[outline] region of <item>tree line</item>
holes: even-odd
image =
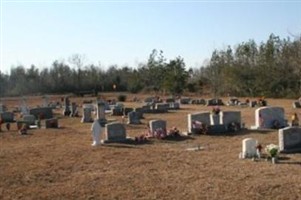
[[[55,60],[50,67],[41,69],[32,64],[30,68],[26,68],[22,65],[10,68],[10,74],[5,74],[0,71],[0,96],[12,96],[42,94],[55,94],[72,93],[79,94],[91,91],[96,92],[121,91],[134,93],[143,92],[152,92],[168,94],[182,94],[186,92],[195,93],[202,95],[209,92],[214,97],[227,95],[255,97],[259,96],[272,97],[298,97],[301,93],[301,36],[282,39],[272,33],[266,41],[258,44],[253,40],[241,43],[233,47],[229,46],[225,49],[213,51],[210,60],[198,68],[191,68],[187,69],[183,58],[179,56],[168,61],[163,55],[163,51],[154,49],[151,53],[147,61],[134,68],[127,66],[120,67],[113,65],[105,69],[101,65],[85,64],[83,56],[77,54],[70,57],[68,62]]]

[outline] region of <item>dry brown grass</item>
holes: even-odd
[[[279,144],[277,131],[263,132],[246,130],[234,135],[212,136],[205,135],[192,137],[181,141],[166,141],[152,140],[151,144],[140,145],[110,144],[96,148],[91,147],[91,141],[90,124],[80,124],[80,118],[70,118],[60,116],[61,110],[57,110],[56,113],[59,118],[61,129],[43,129],[29,130],[30,135],[22,136],[17,133],[15,124],[10,132],[5,131],[0,133],[0,199],[301,199],[301,159],[300,154],[281,155],[280,163],[275,165],[262,160],[256,162],[238,159],[242,140],[248,137],[255,138],[265,145],[271,143]],[[212,108],[198,105],[182,105],[181,109],[164,114],[144,114],[143,125],[126,125],[128,136],[136,136],[144,133],[147,122],[152,119],[162,119],[167,120],[167,127],[177,126],[181,131],[187,131],[187,114],[193,112],[207,110]],[[222,110],[241,110],[244,123],[249,127],[254,124],[254,112],[256,108],[246,108],[222,107]],[[269,105],[284,106],[288,120],[295,111],[292,107],[292,100],[284,100],[268,99]],[[41,97],[34,97],[27,101],[31,105],[41,104]],[[189,147],[193,147],[199,144],[206,148],[200,151],[185,151]],[[19,104],[17,99],[5,100],[11,108]],[[109,120],[121,121],[123,118],[107,116]],[[126,106],[138,106],[132,102],[126,102]],[[70,99],[79,103],[83,100],[75,98]],[[60,101],[59,97],[53,96],[52,100]],[[108,98],[115,98],[112,93]]]

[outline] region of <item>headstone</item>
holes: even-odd
[[[222,124],[224,124],[227,128],[228,126],[228,125],[234,122],[235,123],[240,125],[241,127],[241,112],[239,111],[224,111],[220,113],[222,117]]]
[[[134,111],[130,112],[128,114],[128,124],[141,124],[140,119],[139,113]]]
[[[36,108],[30,109],[29,113],[30,115],[34,115],[36,119],[48,119],[53,118],[53,112],[51,107],[38,107],[40,108]]]
[[[70,117],[76,117],[78,114],[77,106],[75,102],[72,102],[71,107]]]
[[[138,107],[140,108],[135,108],[134,111],[137,112],[137,113],[139,117],[139,119],[143,119],[144,118],[143,113],[144,115],[144,111],[142,107]]]
[[[22,121],[28,123],[30,125],[35,125],[36,123],[35,124],[36,119],[34,115],[23,115]]]
[[[14,113],[10,112],[2,112],[1,114],[0,112],[1,118],[3,123],[10,122],[15,122],[14,117]]]
[[[173,98],[168,98],[164,101],[167,103],[174,103],[175,101],[175,99]]]
[[[150,132],[153,133],[156,129],[160,129],[160,128],[164,130],[166,130],[166,124],[167,124],[165,120],[153,120],[149,121]]]
[[[123,114],[124,116],[128,116],[128,113],[133,111],[135,109],[131,108],[126,107],[126,108],[123,109]]]
[[[151,103],[155,102],[155,97],[148,97],[144,99],[144,102],[147,103]]]
[[[24,115],[28,115],[29,113],[29,108],[28,108],[26,103],[27,99],[24,97],[22,97],[20,108],[20,110],[23,116]]]
[[[191,99],[192,98],[184,97],[180,99],[180,103],[183,104],[189,104],[191,100]]]
[[[169,103],[169,109],[176,110],[180,109],[180,103],[176,102],[172,102],[174,103]]]
[[[43,96],[42,98],[43,100],[42,107],[48,107],[49,105],[49,97],[47,96]]]
[[[64,108],[63,115],[65,116],[69,116],[71,112],[70,109],[70,102],[69,97],[66,96],[64,99]]]
[[[251,138],[247,138],[242,141],[242,158],[252,158],[257,156],[257,151],[256,147],[258,143],[257,140]]]
[[[200,112],[198,113],[188,114],[188,133],[194,133],[193,126],[193,122],[198,121],[198,122],[202,122],[204,124],[208,126],[211,124],[210,119],[210,112]]]
[[[257,105],[257,101],[250,101],[249,103],[250,107],[255,107]]]
[[[45,122],[45,126],[46,130],[48,128],[58,128],[59,127],[58,123],[58,119],[56,118],[52,118],[50,119],[46,119]]]
[[[84,104],[83,107],[83,113],[81,121],[83,123],[93,122],[92,115],[92,110],[90,104]]]
[[[278,133],[279,135],[279,149],[281,153],[301,153],[301,127],[287,127],[282,129],[279,129]]]
[[[112,108],[112,110],[111,114],[114,116],[122,116],[123,114],[123,108],[119,107],[116,107],[116,106]]]
[[[100,144],[100,137],[102,130],[101,126],[100,125],[98,120],[95,120],[92,125],[91,128],[93,141],[92,146],[96,146]]]
[[[102,126],[103,125],[107,122],[105,115],[105,104],[102,102],[98,102],[97,105],[96,109],[97,108],[96,112],[97,110],[96,118]]]
[[[266,106],[268,107],[261,107],[255,110],[255,126],[250,127],[253,129],[269,129],[273,128],[277,129],[282,128],[287,126],[287,122],[285,119],[285,117],[284,108],[280,107],[272,107]]]
[[[294,101],[293,104],[293,108],[301,108],[301,105],[299,101]]]
[[[0,113],[5,112],[7,111],[5,110],[7,110],[5,105],[4,104],[0,104]]]
[[[126,129],[125,129],[124,125],[118,122],[112,122],[114,123],[110,123],[106,124],[105,129],[105,140],[103,141],[104,143],[115,142],[123,142],[127,141]]]
[[[163,113],[168,111],[169,105],[170,104],[164,103],[156,103],[155,108],[159,113]]]
[[[207,101],[207,106],[220,106],[224,105],[223,101],[220,99],[210,99],[208,100]]]
[[[210,117],[210,119],[211,123],[209,124],[214,125],[218,125],[222,124],[222,115],[220,111],[218,114],[212,114],[211,112]]]

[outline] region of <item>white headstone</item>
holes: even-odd
[[[43,100],[42,107],[48,107],[49,105],[49,97],[47,96],[43,96],[42,98]]]
[[[102,129],[98,121],[99,120],[95,120],[92,125],[91,128],[93,141],[92,146],[96,146],[100,144],[100,136]]]
[[[247,138],[242,141],[242,157],[245,158],[252,158],[257,156],[257,151],[256,147],[258,143],[257,140],[251,138]]]
[[[210,112],[202,112],[198,113],[188,114],[188,132],[191,133],[192,133],[193,130],[192,125],[194,121],[197,121],[202,122],[202,123],[207,125],[208,127],[211,124],[210,119]]]

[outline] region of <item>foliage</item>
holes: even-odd
[[[273,144],[268,144],[270,145],[267,145],[265,149],[267,154],[271,157],[276,157],[278,155],[279,151],[279,147],[277,145]]]
[[[255,97],[262,96],[279,98],[283,97],[298,98],[301,94],[301,36],[295,37],[292,41],[290,38],[282,39],[272,33],[266,41],[257,45],[253,39],[239,44],[234,47],[229,46],[225,49],[221,50],[214,50],[210,59],[204,64],[198,68],[187,70],[185,63],[183,58],[179,56],[169,61],[163,56],[163,51],[154,49],[145,63],[140,63],[136,69],[127,66],[119,67],[116,65],[109,66],[105,71],[101,64],[95,65],[86,65],[84,56],[76,54],[71,56],[68,62],[55,60],[49,68],[43,68],[32,65],[28,69],[21,65],[12,67],[9,74],[5,74],[0,71],[0,96],[9,96],[24,95],[46,93],[77,93],[81,91],[129,91],[134,93],[145,91],[158,93],[181,94],[186,91],[191,92],[196,92],[201,94],[210,91],[211,95],[215,97],[228,95],[235,96],[246,96]]]

